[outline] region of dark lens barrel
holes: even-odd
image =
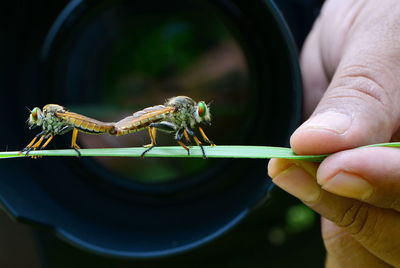
[[[49,103],[56,103],[67,107],[71,110],[103,121],[116,121],[146,107],[164,103],[167,98],[184,94],[198,101],[211,102],[212,125],[203,127],[208,137],[217,144],[285,146],[294,127],[300,122],[301,84],[296,52],[290,34],[272,1],[224,1],[151,0],[143,1],[120,0],[84,1],[34,1],[22,0],[19,7],[9,6],[2,32],[5,38],[0,42],[2,57],[1,97],[2,122],[7,128],[0,136],[10,150],[21,150],[37,133],[25,124],[28,114],[25,107],[41,107]],[[175,254],[195,248],[217,238],[235,226],[257,206],[266,200],[271,184],[266,174],[266,160],[225,159],[215,160],[192,159],[58,158],[1,160],[0,197],[6,209],[17,219],[45,226],[64,239],[79,247],[99,254],[119,257],[146,258]],[[141,146],[150,142],[147,133],[140,133],[118,137],[79,134],[78,142],[83,148]],[[49,148],[68,148],[71,136],[57,136]],[[160,134],[156,137],[159,145],[175,145],[173,136]]]

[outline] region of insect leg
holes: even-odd
[[[68,126],[65,126],[60,130],[58,134],[60,135],[64,134],[69,131],[71,130],[71,126],[67,125]]]
[[[44,135],[43,134],[42,138],[47,139],[45,143],[40,147],[40,150],[44,149],[50,142],[53,138],[53,135],[51,135],[48,137]],[[36,156],[30,156],[34,159],[43,157],[42,156],[34,155]],[[29,151],[27,151],[26,157],[28,154],[32,148],[31,147]]]
[[[174,138],[180,146],[181,146],[187,151],[188,155],[190,155],[190,151],[188,147],[181,141],[184,135],[185,131],[184,129],[179,129],[176,133]],[[187,136],[187,133],[186,134]]]
[[[191,129],[189,128],[185,128],[185,132],[186,131],[188,135],[193,136],[195,136],[195,132]]]
[[[154,127],[148,127],[148,133],[150,137],[151,141],[151,143],[149,144],[143,146],[147,148],[151,147],[154,147],[156,144],[156,139],[157,129]]]
[[[144,159],[145,154],[155,147],[156,146],[152,146],[147,148],[145,149],[147,150],[143,151],[143,152],[140,156],[141,159]]]
[[[207,158],[202,144],[200,140],[195,136],[193,136],[193,138],[196,143],[200,148],[202,152],[203,158],[204,159],[206,159]]]
[[[45,135],[41,135],[39,140],[28,148],[26,151],[25,157],[26,156],[28,156],[30,151],[32,150],[36,150],[40,145],[43,142]],[[38,158],[38,156],[30,156],[34,159]],[[37,138],[36,136],[34,139]]]
[[[183,132],[183,134],[187,143],[191,143],[189,142],[191,141],[189,135],[185,129]]]
[[[72,134],[71,147],[76,149],[80,149],[80,148],[77,144],[76,142],[78,134],[78,130],[75,128],[74,127]]]
[[[40,149],[44,149],[50,142],[52,140],[54,136],[52,135],[50,135],[46,142],[42,145]]]
[[[174,132],[176,129],[176,125],[175,125],[172,123],[166,121],[162,121],[162,122],[155,123],[151,123],[148,128],[148,132],[151,139],[151,144],[145,145],[144,147],[148,148],[142,153],[140,157],[144,159],[144,155],[153,148],[156,144],[156,136],[157,130],[158,130],[169,133]]]
[[[140,158],[142,158],[143,159],[145,154],[151,150],[151,149],[155,147],[156,143],[156,137],[157,129],[154,127],[148,127],[148,131],[151,141],[151,143],[143,146],[146,148],[148,148],[141,154]]]
[[[45,135],[42,135],[38,141],[30,147],[33,149],[36,149],[40,146],[44,139]]]
[[[177,143],[181,146],[187,151],[188,155],[190,155],[190,151],[188,147],[182,142],[181,141],[177,141]]]
[[[176,131],[177,128],[176,125],[170,122],[164,121],[156,123],[152,123],[148,126],[155,128],[156,128],[161,131],[168,133],[172,133],[172,132]]]
[[[152,127],[150,131],[151,132],[150,136],[153,144],[156,145],[156,143],[157,129],[153,127]]]
[[[199,127],[199,131],[201,135],[202,136],[204,141],[210,144],[210,146],[217,146],[210,140],[209,139],[206,135],[204,131],[201,127]]]
[[[36,135],[35,136],[32,140],[26,147],[21,150],[21,152],[27,151],[31,149],[32,145],[34,144],[38,137],[44,134],[44,131],[42,131]]]
[[[30,151],[33,149],[32,146],[35,142],[37,140],[38,136],[35,136],[29,144],[23,149],[22,149],[20,153],[22,153],[26,151],[25,156],[28,156]]]
[[[27,151],[31,149],[32,145],[34,144],[38,137],[36,135],[32,140],[26,147],[21,150],[21,152]]]
[[[77,143],[76,142],[78,134],[78,130],[75,128],[73,128],[71,144],[71,148],[75,150],[78,153],[78,157],[81,157],[81,154],[79,150],[77,150],[81,148],[77,145]]]
[[[186,128],[185,131],[191,136],[192,136],[195,142],[200,148],[202,152],[203,158],[204,159],[206,159],[207,158],[202,144],[200,140],[196,137],[194,131],[188,128]]]
[[[183,129],[180,129],[175,133],[174,138],[177,142],[178,141],[182,140],[184,134],[183,133]]]

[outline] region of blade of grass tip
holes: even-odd
[[[0,157],[1,159],[12,158],[24,157],[24,154],[22,154],[18,151],[19,152],[15,151],[7,151],[5,152],[0,152]]]

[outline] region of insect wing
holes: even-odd
[[[158,105],[156,106],[152,106],[137,112],[132,115],[125,118],[121,120],[115,124],[115,129],[118,135],[122,135],[139,131],[147,127],[152,123],[162,120],[167,114],[172,113],[177,109],[175,107],[162,105]]]

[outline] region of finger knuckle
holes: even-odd
[[[386,124],[391,128],[390,122],[396,121],[395,117],[399,109],[395,103],[398,97],[397,94],[393,94],[391,86],[393,83],[391,76],[378,71],[367,65],[363,65],[353,65],[343,68],[337,73],[330,86],[333,90],[329,94],[334,99],[354,99],[359,105],[359,107],[372,107],[368,112],[378,111],[382,118],[381,122]]]
[[[383,84],[380,80],[371,69],[370,67],[361,65],[353,65],[346,68],[343,68],[334,81],[334,88],[343,88],[347,93],[360,98],[370,101],[374,101],[378,103],[384,107],[388,104],[389,99],[387,93]]]
[[[371,232],[373,232],[375,224],[374,215],[371,210],[374,209],[367,204],[360,202],[354,202],[344,213],[341,219],[337,222],[338,226],[346,229],[350,234],[355,235],[359,235],[368,237]]]

